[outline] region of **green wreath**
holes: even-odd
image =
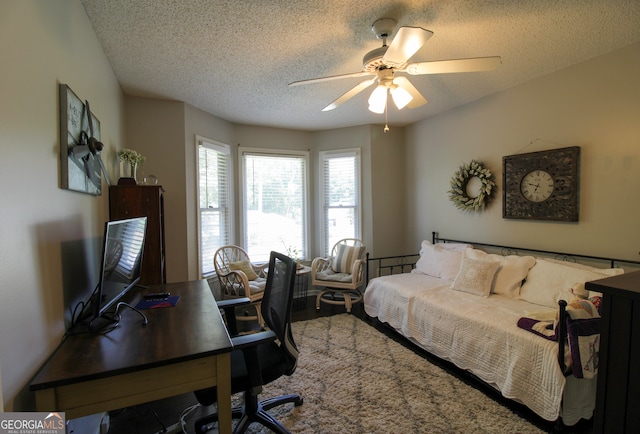
[[[451,189],[448,192],[450,200],[454,203],[457,208],[470,212],[483,210],[491,198],[493,192],[496,185],[492,172],[488,169],[484,168],[481,162],[473,160],[469,163],[463,164],[450,180]],[[472,178],[476,177],[482,182],[477,197],[469,197],[466,191],[467,185]]]

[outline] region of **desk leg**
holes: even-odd
[[[216,374],[217,378],[217,401],[219,424],[219,432],[222,434],[231,434],[232,430],[231,405],[231,378],[230,353],[225,353],[217,356],[217,370]]]

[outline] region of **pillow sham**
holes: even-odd
[[[475,249],[466,251],[465,255],[475,259],[493,260],[501,264],[496,273],[491,292],[497,294],[516,299],[519,298],[521,286],[529,271],[535,265],[536,259],[532,256],[522,256],[512,255],[504,256],[497,254],[489,254],[481,250]]]
[[[364,246],[351,246],[344,244],[339,244],[336,249],[336,255],[333,259],[331,266],[332,270],[338,273],[344,273],[351,274],[354,262],[360,258],[365,250]]]
[[[585,270],[593,271],[597,273],[601,273],[605,275],[601,278],[619,275],[624,273],[624,269],[620,268],[606,268],[608,269],[593,267],[588,265],[580,264],[573,262],[554,259],[546,258],[546,260],[551,262],[563,264],[568,266]],[[572,292],[577,296],[584,298],[588,298],[596,296],[602,296],[600,292],[589,291],[584,288],[584,281],[580,285],[572,287]]]
[[[434,246],[431,242],[424,240],[421,245],[420,256],[416,264],[416,268],[411,272],[424,274],[450,281],[454,280],[460,270],[463,252],[472,246],[467,244],[455,243],[439,243]]]
[[[568,302],[574,297],[573,290],[579,288],[579,284],[589,281],[596,280],[610,276],[612,272],[619,273],[618,269],[600,269],[592,267],[587,267],[577,264],[543,258],[536,258],[536,264],[530,269],[525,282],[522,286],[520,293],[520,298],[531,303],[556,308],[559,300],[564,300]]]
[[[228,267],[232,270],[237,271],[243,271],[246,276],[249,281],[257,280],[258,276],[253,269],[249,261],[238,261],[236,262],[230,262]]]
[[[463,256],[460,269],[451,286],[452,289],[486,297],[490,295],[492,285],[496,272],[500,266],[499,262],[491,260],[486,260],[474,259],[469,257]]]

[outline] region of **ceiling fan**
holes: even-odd
[[[111,185],[105,166],[101,158],[100,153],[104,148],[104,144],[95,138],[91,112],[88,100],[85,100],[85,108],[88,120],[89,134],[84,131],[81,131],[78,144],[69,149],[69,154],[72,154],[75,159],[83,161],[87,178],[99,189],[101,185],[101,174],[103,174],[107,185]]]
[[[414,75],[485,71],[493,70],[502,63],[499,56],[408,63],[409,59],[420,49],[434,33],[420,27],[403,26],[399,28],[391,44],[387,47],[387,39],[391,34],[396,25],[396,21],[390,18],[383,18],[374,22],[371,29],[378,39],[382,39],[384,45],[367,53],[363,58],[363,70],[359,72],[323,77],[292,82],[288,86],[294,86],[317,83],[333,80],[356,77],[368,77],[332,102],[321,111],[333,110],[370,86],[377,82],[378,84],[369,98],[369,110],[376,113],[386,112],[387,96],[389,92],[398,110],[404,107],[415,108],[424,105],[427,101],[405,76],[399,76],[394,73],[400,72]]]

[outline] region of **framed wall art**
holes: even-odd
[[[503,157],[503,218],[514,219],[524,219],[577,222],[579,217],[579,205],[578,200],[579,186],[578,177],[580,150],[578,146],[570,147],[529,153],[507,156]]]
[[[88,101],[83,102],[66,84],[59,84],[60,118],[60,158],[61,188],[93,195],[102,195],[102,174],[106,174],[101,158],[99,154],[103,147],[100,141],[100,122],[90,110]]]

